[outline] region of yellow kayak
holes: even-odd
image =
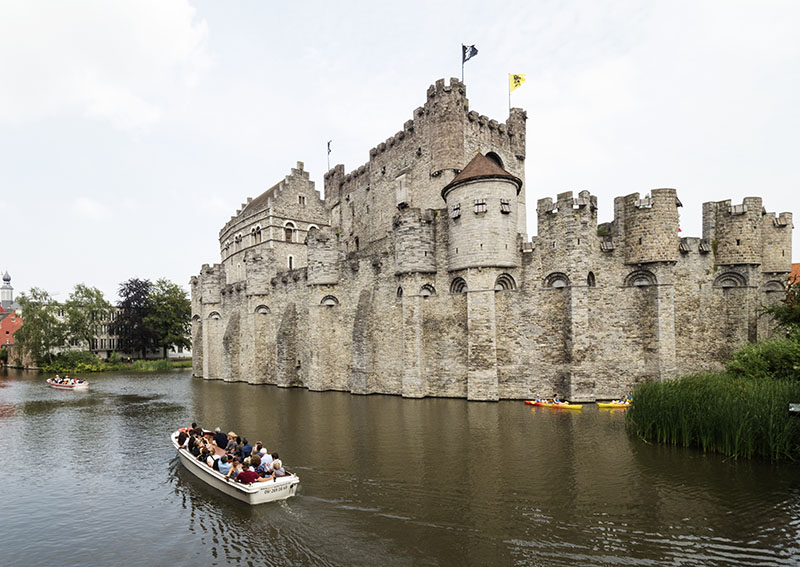
[[[598,408],[614,408],[625,409],[632,405],[628,402],[611,401],[613,402],[604,402],[602,403],[598,402],[597,405]]]

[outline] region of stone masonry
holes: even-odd
[[[538,235],[529,240],[526,233],[524,170],[526,112],[514,108],[504,123],[470,111],[464,84],[453,78],[430,86],[426,101],[396,134],[369,151],[369,161],[347,174],[341,164],[326,172],[324,200],[299,162],[284,180],[242,206],[219,233],[221,263],[205,266],[191,279],[195,375],[203,378],[365,394],[380,393],[416,398],[434,396],[489,400],[558,395],[575,401],[616,398],[640,381],[669,379],[683,373],[718,368],[734,348],[772,334],[773,323],[760,315],[760,306],[781,300],[791,265],[792,213],[766,213],[760,198],[748,197],[739,206],[727,201],[703,204],[703,238],[682,238],[679,232],[678,197],[675,189],[655,189],[614,199],[614,221],[597,226],[597,199],[586,191],[538,200]]]

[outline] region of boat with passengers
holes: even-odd
[[[56,375],[55,377],[47,379],[47,384],[51,387],[56,389],[75,390],[84,390],[88,389],[89,385],[88,381],[82,379],[66,377],[68,376],[62,377]]]
[[[204,461],[198,460],[188,449],[180,447],[178,443],[179,430],[171,434],[171,440],[185,469],[212,487],[247,504],[254,505],[280,500],[284,500],[295,495],[300,481],[297,475],[287,471],[287,475],[263,482],[254,482],[250,484],[245,484],[229,479],[224,475],[211,467]],[[223,449],[216,448],[220,455],[224,453]],[[204,435],[211,435],[211,431],[204,431]]]

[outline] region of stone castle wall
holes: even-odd
[[[461,82],[432,85],[426,102],[402,131],[370,151],[370,161],[349,175],[339,165],[325,175],[326,195],[322,201],[300,166],[282,184],[286,207],[266,207],[256,214],[253,205],[277,199],[275,187],[244,206],[220,234],[222,263],[204,267],[192,281],[194,374],[203,378],[357,393],[382,393],[410,397],[441,396],[490,400],[559,395],[576,401],[616,397],[643,380],[668,379],[683,373],[717,368],[736,346],[770,335],[773,325],[758,314],[760,306],[780,299],[791,260],[791,213],[765,214],[760,199],[748,198],[743,204],[705,203],[703,238],[684,238],[679,232],[677,191],[657,188],[642,198],[637,193],[614,200],[614,221],[597,229],[597,199],[586,191],[538,200],[538,235],[529,240],[519,226],[526,194],[504,179],[474,179],[457,186],[443,198],[441,192],[480,150],[517,177],[524,178],[524,112],[515,109],[503,124],[469,111]],[[303,240],[281,241],[280,234],[225,255],[224,246],[230,237],[268,216],[277,227],[293,222]],[[305,195],[305,209],[289,206]],[[510,202],[511,212],[501,211],[501,199]],[[486,211],[476,209],[475,201],[486,200]],[[300,259],[289,270],[287,255]]]

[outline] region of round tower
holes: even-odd
[[[522,181],[502,168],[494,161],[478,153],[453,181],[443,188],[441,193],[447,205],[448,223],[448,269],[451,271],[475,267],[497,267],[512,268],[517,266],[517,198],[522,186]]]
[[[395,238],[395,258],[398,273],[436,273],[434,224],[432,215],[430,211],[422,211],[417,208],[406,208],[400,210],[394,217],[393,222]]]

